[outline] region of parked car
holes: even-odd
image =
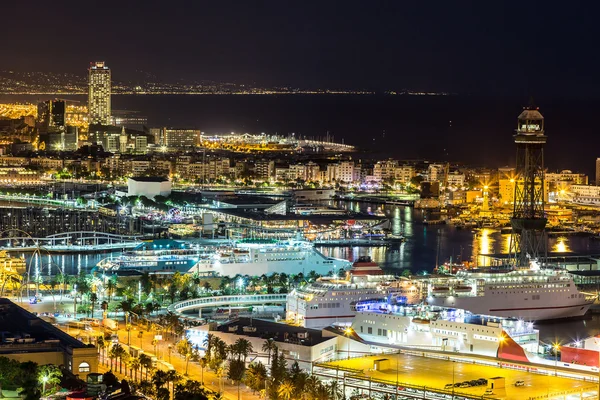
[[[515,382],[515,385],[516,387],[525,386],[525,382],[523,380],[519,380]]]
[[[492,395],[493,393],[493,389],[489,388],[484,392],[484,395]]]
[[[450,389],[454,387],[454,384],[450,383],[449,383],[445,385],[444,389]]]
[[[471,387],[471,384],[468,382],[464,382],[458,387],[463,388],[467,388]]]

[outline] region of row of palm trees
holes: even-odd
[[[240,396],[240,386],[243,382],[254,392],[260,393],[262,397],[274,400],[290,400],[294,399],[303,400],[339,400],[344,398],[344,393],[337,380],[333,381],[328,385],[323,384],[315,377],[302,370],[296,361],[288,370],[286,361],[273,339],[269,339],[264,342],[261,350],[268,355],[270,372],[262,362],[252,362],[246,367],[247,357],[255,351],[251,343],[245,339],[241,338],[231,345],[227,345],[224,341],[215,335],[209,334],[204,343],[207,349],[206,356],[199,360],[203,369],[207,365],[216,372],[218,376],[224,375],[223,364],[227,359],[226,376],[237,384],[239,400]]]

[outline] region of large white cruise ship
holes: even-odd
[[[530,362],[534,353],[538,353],[539,339],[539,332],[535,330],[532,323],[521,320],[477,315],[464,310],[422,305],[405,306],[379,301],[368,301],[356,303],[357,313],[351,327],[355,334],[368,343],[392,347],[397,346],[483,355],[516,361]]]
[[[416,303],[420,301],[420,293],[417,287],[408,278],[397,278],[392,275],[385,275],[381,268],[368,257],[360,257],[358,261],[354,263],[351,270],[346,273],[344,277],[323,277],[304,287],[295,289],[288,295],[286,307],[286,320],[291,323],[309,328],[323,328],[335,323],[344,324],[349,324],[355,316],[354,304],[359,301],[370,299],[392,299],[397,302],[406,303]]]
[[[189,272],[204,275],[224,276],[247,275],[259,276],[264,274],[268,275],[274,273],[296,274],[300,273],[308,274],[311,270],[323,275],[333,271],[341,271],[351,266],[350,261],[325,256],[314,248],[309,242],[297,240],[280,241],[264,240],[243,240],[236,242],[234,246],[218,249],[215,253],[201,259]]]
[[[522,269],[496,268],[461,270],[453,277],[432,278],[427,280],[428,287],[421,290],[427,290],[427,303],[431,305],[464,309],[476,314],[489,315],[511,318],[519,318],[528,321],[547,320],[583,316],[594,301],[595,296],[579,292],[569,272],[565,269],[541,268],[536,262],[532,262],[530,268]]]

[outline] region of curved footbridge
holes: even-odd
[[[287,294],[258,294],[256,295],[241,295],[215,296],[191,299],[178,302],[173,304],[168,307],[168,310],[188,318],[191,316],[182,314],[186,311],[198,310],[200,316],[203,308],[228,307],[275,304],[282,305],[286,304]]]

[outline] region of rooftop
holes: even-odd
[[[323,337],[321,330],[309,329],[302,327],[295,326],[258,319],[243,318],[242,317],[219,326],[218,331],[226,333],[234,333],[245,336],[258,337],[265,339],[271,338],[276,342],[286,342],[300,344],[310,346],[318,344],[330,339],[330,337]],[[242,328],[250,326],[257,328],[255,332],[244,332]],[[308,333],[307,339],[300,339],[297,334]],[[238,327],[237,331],[233,332],[228,328],[232,328]]]
[[[39,347],[45,346],[50,347],[60,345],[64,347],[79,348],[84,348],[88,346],[49,323],[34,315],[16,304],[5,298],[0,298],[0,335],[1,333],[0,353],[9,351],[14,352],[16,347],[26,347],[18,351],[27,352],[28,348],[39,350]]]
[[[164,177],[132,177],[128,179],[130,179],[139,182],[156,182],[161,183],[159,182],[164,182],[168,181],[168,178]]]

